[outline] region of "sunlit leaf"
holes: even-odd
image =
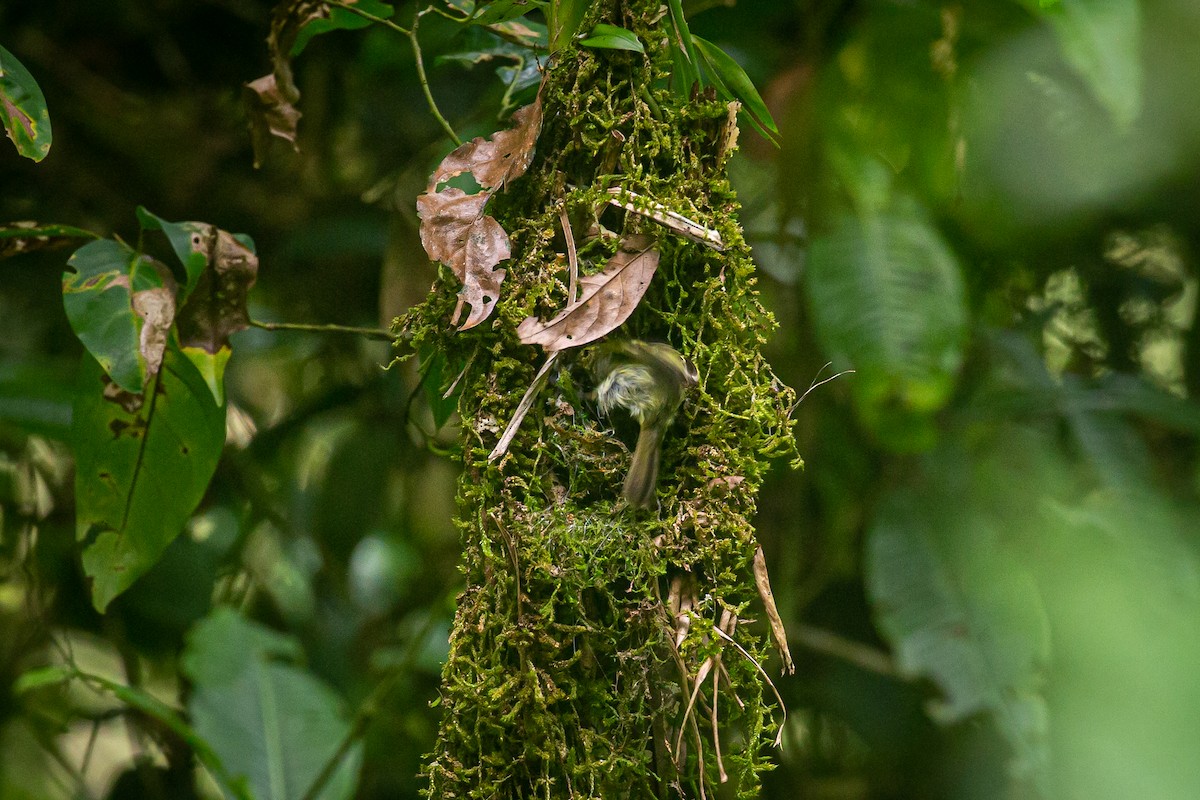
[[[339,697],[310,673],[286,662],[301,655],[298,641],[249,621],[230,609],[221,607],[195,626],[189,636],[182,667],[194,687],[188,705],[195,731],[209,743],[231,777],[244,781],[252,797],[279,800],[301,800],[329,760],[333,759],[350,729]],[[323,800],[349,798],[355,790],[362,745],[355,745],[346,752],[322,791],[314,796]]]
[[[578,302],[566,308],[546,323],[535,317],[526,318],[518,328],[518,336],[524,344],[539,344],[549,351],[581,346],[596,340],[622,325],[637,307],[649,286],[659,261],[659,253],[652,237],[637,233],[623,240],[620,248],[601,272],[581,277],[579,281],[582,291]]]
[[[204,494],[221,453],[225,435],[224,409],[214,403],[211,393],[193,366],[178,350],[169,347],[159,374],[148,382],[144,395],[126,392],[110,381],[94,358],[85,355],[73,415],[73,435],[76,458],[76,494],[77,536],[88,543],[83,555],[84,570],[92,580],[92,601],[100,611],[155,563],[165,548],[179,533]]]
[[[175,283],[164,266],[116,241],[100,240],[83,246],[73,254],[63,275],[63,301],[68,320],[79,339],[121,389],[134,393],[141,392],[146,380],[157,372],[175,314]]]
[[[642,43],[634,33],[626,29],[602,23],[596,25],[588,36],[580,40],[580,45],[591,48],[623,50],[644,53],[644,48]]]
[[[20,675],[13,684],[12,690],[14,694],[18,695],[48,686],[59,685],[71,679],[73,675],[72,670],[68,667],[57,665],[53,665],[30,670]]]
[[[779,131],[768,108],[751,80],[739,64],[719,47],[700,37],[692,36],[696,49],[722,94],[728,99],[735,99],[740,101],[753,122],[769,141],[777,141]]]
[[[45,99],[35,79],[10,52],[0,46],[0,122],[21,155],[38,162],[45,158],[51,146],[52,138],[51,126]]]

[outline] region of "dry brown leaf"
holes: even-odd
[[[273,137],[284,139],[298,152],[297,125],[301,114],[296,106],[300,99],[300,93],[294,81],[290,60],[292,49],[302,28],[311,21],[329,16],[329,7],[321,0],[281,0],[273,9],[270,29],[267,42],[272,61],[272,73],[244,85],[243,98],[247,107],[256,169],[261,165]]]
[[[773,596],[763,550],[761,546],[756,551],[753,563],[753,572],[756,586],[763,601],[768,618],[772,637],[784,663],[784,672],[792,675],[795,671],[795,667],[788,644],[786,631]]]
[[[229,346],[230,335],[249,327],[249,318],[246,305],[248,292],[256,281],[259,262],[254,252],[227,231],[207,225],[205,235],[193,235],[192,250],[205,255],[206,266],[179,313],[177,324],[181,346],[185,348],[196,348],[212,355]]]
[[[269,74],[244,85],[243,97],[247,107],[254,157],[254,167],[260,167],[273,137],[285,140],[298,152],[297,135],[298,122],[301,114],[292,101],[287,100],[279,88],[274,74]]]
[[[584,345],[600,338],[623,324],[636,308],[649,285],[659,263],[659,253],[654,247],[655,239],[643,234],[634,234],[623,239],[620,248],[602,272],[580,278],[582,292],[579,302],[569,306],[550,320],[544,323],[535,316],[525,319],[517,329],[519,340],[526,344],[540,344],[550,352]]]
[[[170,286],[155,287],[134,292],[131,297],[131,304],[135,313],[143,320],[139,336],[139,351],[145,360],[147,380],[158,373],[161,367],[171,327],[175,319],[175,287],[172,281]]]
[[[436,193],[426,193],[419,196],[417,202],[422,245],[430,257],[449,266],[463,285],[458,296],[471,307],[471,313],[458,330],[466,330],[480,324],[491,314],[498,299],[500,286],[506,274],[505,269],[496,269],[497,264],[511,256],[511,247],[507,234],[494,218],[480,215],[491,193],[467,195],[462,190],[452,187]]]
[[[542,121],[542,109],[540,95],[534,102],[517,110],[512,116],[513,127],[493,134],[489,139],[478,137],[463,144],[446,156],[431,176],[428,191],[433,192],[439,184],[465,172],[470,172],[478,184],[486,189],[499,189],[524,174],[532,160]]]

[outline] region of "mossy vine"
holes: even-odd
[[[769,659],[765,625],[745,624],[762,610],[750,569],[757,547],[752,521],[757,491],[770,460],[795,454],[788,418],[795,396],[775,378],[759,349],[775,323],[755,296],[753,264],[737,223],[738,205],[725,177],[729,108],[703,95],[687,102],[664,87],[667,35],[657,1],[595,2],[583,26],[605,21],[631,29],[646,43],[646,54],[571,48],[554,56],[542,90],[544,123],[530,171],[488,205],[514,243],[502,296],[491,321],[461,334],[448,324],[458,285],[445,273],[425,303],[397,322],[412,344],[468,367],[461,378],[462,472],[458,496],[467,587],[459,598],[440,697],[443,720],[426,771],[430,798],[701,798],[725,779],[739,797],[754,797],[779,717],[759,667]],[[515,327],[531,313],[549,317],[566,302],[566,282],[560,217],[564,209],[575,233],[582,272],[598,271],[616,248],[610,239],[585,234],[597,228],[656,234],[662,257],[653,285],[618,334],[670,342],[697,365],[701,382],[684,403],[664,446],[658,509],[635,512],[618,499],[629,453],[588,400],[589,378],[579,354],[568,354],[539,395],[506,454],[492,463],[487,459],[544,355],[516,340]],[[607,206],[606,188],[620,185],[719,231],[726,247],[723,253],[678,237],[640,216]]]

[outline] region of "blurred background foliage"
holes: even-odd
[[[800,391],[845,368],[856,371],[813,389],[794,413],[805,471],[779,465],[761,497],[758,527],[798,663],[797,675],[775,679],[789,707],[782,748],[764,798],[1192,798],[1200,796],[1199,569],[1200,326],[1196,324],[1200,191],[1200,7],[1192,0],[699,0],[687,4],[693,30],[733,54],[757,83],[780,125],[779,149],[744,130],[732,171],[766,299],[781,325],[768,346],[778,373]],[[251,330],[238,334],[228,375],[229,441],[205,503],[159,564],[101,616],[91,609],[74,538],[69,418],[81,350],[63,314],[59,280],[68,251],[48,249],[0,262],[0,798],[216,797],[211,777],[193,775],[194,743],[145,712],[153,698],[191,709],[196,730],[222,742],[221,708],[237,699],[204,680],[242,667],[216,664],[206,641],[232,642],[295,702],[325,692],[341,711],[300,736],[365,735],[346,761],[361,773],[330,778],[325,796],[416,797],[420,761],[433,739],[438,672],[458,584],[453,424],[438,431],[413,363],[387,370],[387,344],[348,336]],[[250,310],[257,320],[384,326],[426,292],[434,274],[417,241],[414,199],[447,144],[425,106],[407,40],[381,27],[314,37],[295,66],[302,95],[299,154],[279,145],[255,171],[240,86],[266,71],[269,3],[256,0],[44,0],[0,3],[0,40],[39,81],[54,121],[54,148],[39,165],[0,145],[0,219],[63,223],[136,239],[135,206],[252,234],[262,263]],[[520,65],[505,47],[429,15],[420,30],[434,97],[463,138],[492,131]],[[37,680],[37,669],[67,661],[143,693],[131,700],[87,684]],[[233,604],[266,628],[213,613]]]

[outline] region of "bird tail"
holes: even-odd
[[[660,459],[661,446],[664,430],[661,426],[650,425],[641,427],[629,470],[624,485],[624,496],[629,503],[636,507],[649,507],[654,504]]]

